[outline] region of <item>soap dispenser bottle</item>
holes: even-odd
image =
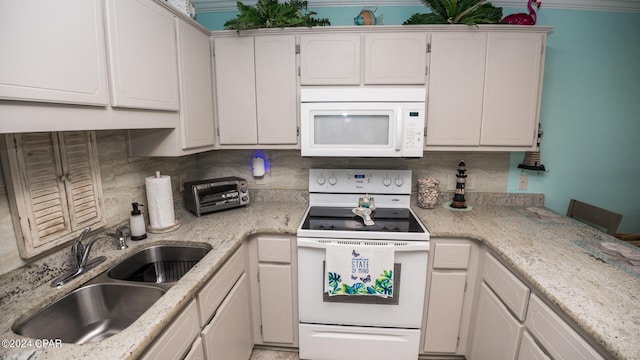
[[[144,218],[139,208],[139,207],[144,205],[137,203],[132,203],[132,210],[130,218],[130,222],[131,240],[137,241],[138,240],[142,240],[147,238],[146,228]]]

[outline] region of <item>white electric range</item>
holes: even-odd
[[[412,177],[410,170],[309,169],[309,206],[297,231],[299,316],[299,343],[301,359],[416,359],[419,351],[420,329],[424,304],[430,233],[410,208]],[[329,296],[327,289],[327,276],[325,265],[327,249],[336,245],[353,247],[354,251],[371,247],[391,247],[393,251],[393,295],[384,297],[365,294],[356,294]]]

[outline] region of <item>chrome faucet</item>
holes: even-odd
[[[110,236],[117,239],[118,241],[118,248],[119,250],[123,250],[128,248],[128,246],[126,242],[126,238],[130,235],[129,225],[128,224],[124,224],[114,230],[114,233],[107,233],[106,235]],[[124,231],[127,230],[126,232]]]
[[[130,227],[126,224],[117,228],[114,233],[108,233],[102,236],[98,236],[90,240],[86,246],[82,243],[83,238],[91,231],[90,227],[85,228],[76,239],[73,244],[71,249],[76,265],[75,269],[65,273],[54,280],[51,284],[52,287],[58,287],[79,276],[106,260],[106,256],[99,256],[89,261],[88,259],[92,246],[97,240],[105,238],[114,238],[118,240],[118,249],[121,250],[128,248],[125,240],[129,234],[124,231]]]
[[[85,252],[85,248],[82,242],[83,237],[91,231],[91,227],[86,227],[80,234],[72,246],[72,253],[76,261],[77,269],[84,267],[90,248]]]

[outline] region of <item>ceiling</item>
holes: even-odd
[[[640,12],[640,0],[542,0],[543,6],[547,8],[554,8],[609,11],[636,12]],[[340,6],[420,6],[424,4],[419,0],[322,0],[308,0],[309,7]],[[197,11],[201,13],[210,12],[237,11],[236,0],[191,0],[195,6]],[[520,7],[524,8],[526,4],[526,0],[497,0],[492,2],[493,5],[503,7]],[[256,0],[247,0],[241,2],[246,5],[255,5]]]

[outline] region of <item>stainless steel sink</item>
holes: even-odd
[[[80,344],[98,341],[108,337],[122,330],[131,324],[161,297],[166,292],[158,287],[124,284],[113,284],[101,283],[84,286],[74,291],[13,327],[13,332],[27,337],[39,339],[60,339],[64,343],[75,343]]]
[[[205,243],[191,246],[158,245],[149,247],[141,250],[113,267],[107,272],[107,276],[112,279],[136,282],[162,284],[171,284],[177,281],[187,272],[211,250],[211,246]]]

